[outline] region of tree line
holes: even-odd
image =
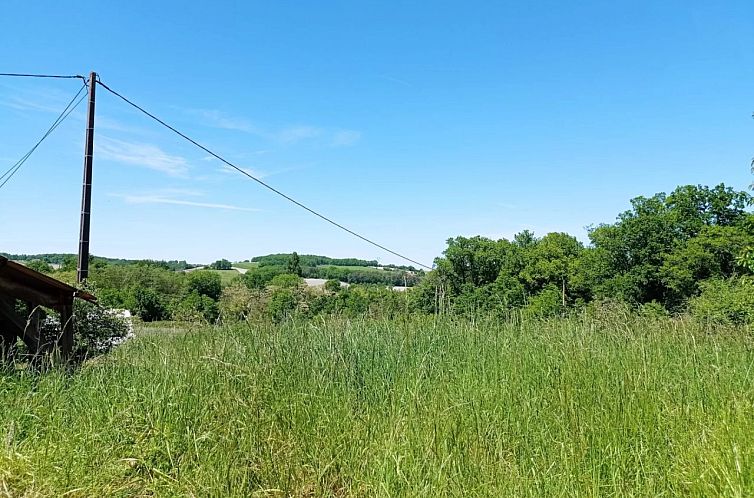
[[[482,237],[458,237],[449,239],[444,255],[436,260],[437,268],[418,286],[416,299],[427,312],[450,311],[463,314],[480,313],[503,313],[519,309],[535,315],[551,316],[601,300],[615,300],[640,310],[666,314],[693,312],[715,320],[738,322],[754,322],[754,293],[752,251],[754,244],[754,215],[746,209],[753,204],[752,196],[721,184],[713,188],[689,185],[679,187],[669,194],[661,193],[631,200],[631,208],[619,215],[614,223],[589,228],[589,244],[585,245],[574,236],[564,233],[550,233],[540,238],[526,230],[509,239],[492,240]]]
[[[313,267],[325,265],[375,267],[379,264],[376,260],[365,260],[354,258],[333,258],[317,255],[297,255],[301,266],[308,266]],[[253,257],[250,262],[257,262],[261,266],[285,266],[293,256],[292,252]]]
[[[278,319],[288,316],[310,317],[323,314],[395,316],[400,313],[450,313],[460,315],[510,316],[511,312],[540,317],[557,316],[611,301],[642,312],[665,316],[688,313],[706,320],[729,323],[754,323],[754,215],[749,209],[754,201],[751,195],[722,185],[712,187],[687,185],[670,192],[632,199],[628,210],[618,215],[614,222],[590,227],[587,245],[568,233],[549,233],[541,237],[525,230],[509,240],[459,236],[449,239],[442,256],[435,260],[436,269],[427,273],[362,267],[308,266],[312,263],[373,263],[363,260],[292,254],[262,256],[259,264],[224,287],[217,271],[174,271],[172,263],[149,261],[123,263],[119,260],[94,259],[89,279],[103,305],[130,309],[146,321],[167,319],[216,321],[255,317]],[[66,259],[54,276],[71,282],[75,277],[75,260]],[[308,288],[301,277],[329,279],[324,288]],[[412,287],[406,292],[393,292],[389,287],[407,284]],[[214,267],[225,270],[231,263],[221,259]],[[341,282],[353,284],[344,289]]]

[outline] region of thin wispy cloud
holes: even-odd
[[[198,109],[189,109],[183,108],[184,112],[201,120],[202,124],[221,129],[239,131],[259,135],[264,133],[261,130],[248,120],[241,118],[230,116],[218,110]]]
[[[131,142],[100,136],[95,141],[96,154],[102,159],[151,169],[170,176],[181,177],[187,176],[190,168],[185,158],[175,155],[168,154],[156,145],[145,143]]]
[[[361,132],[350,130],[342,130],[334,133],[332,139],[331,145],[338,147],[350,146],[358,142],[361,138]]]
[[[353,145],[361,139],[361,132],[353,130],[333,129],[303,124],[292,125],[277,129],[258,125],[247,119],[229,115],[219,110],[203,109],[179,108],[182,112],[196,119],[203,125],[219,129],[236,131],[253,135],[269,142],[285,145],[293,145],[308,142],[318,143],[328,146],[341,147]]]
[[[119,198],[129,204],[138,204],[136,205],[151,204],[174,205],[199,208],[249,212],[258,212],[262,210],[258,209],[239,206],[228,204],[202,201],[195,198],[202,197],[203,193],[192,191],[188,191],[177,189],[167,189],[165,190],[137,194],[131,193],[124,194],[120,193],[111,193],[110,196]]]
[[[14,90],[10,88],[6,91],[5,88],[0,89],[0,106],[20,111],[30,111],[50,113],[60,113],[76,93],[77,89],[73,86],[71,92],[63,92],[58,89],[52,88]]]
[[[292,144],[293,143],[297,143],[306,140],[321,137],[324,133],[322,129],[310,126],[293,126],[279,131],[274,134],[274,138],[279,142]]]
[[[52,105],[44,104],[35,101],[17,97],[10,97],[8,98],[0,98],[0,106],[6,107],[11,109],[23,111],[60,112],[65,106],[64,102],[59,109]]]
[[[238,167],[243,171],[256,178],[261,179],[286,173],[307,169],[316,166],[317,162],[312,162],[308,163],[304,163],[275,168],[273,169],[261,171],[257,169],[246,168],[244,167]],[[229,175],[239,175],[238,171],[224,164],[218,169],[223,173]]]
[[[259,179],[260,179],[265,177],[269,175],[267,173],[249,168],[239,167],[239,169],[250,175]],[[226,164],[222,164],[218,171],[227,174],[240,174],[237,170],[231,167]]]
[[[411,83],[405,80],[388,75],[381,75],[380,77],[383,79],[391,82],[400,84],[400,85],[409,87],[413,86]]]
[[[96,128],[99,130],[106,130],[136,134],[144,134],[144,129],[140,127],[130,125],[108,116],[102,115],[96,115]]]

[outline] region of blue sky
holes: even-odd
[[[587,225],[612,221],[632,197],[668,191],[680,184],[725,184],[744,190],[752,181],[748,166],[754,151],[754,1],[417,2],[34,2],[4,1],[0,18],[0,72],[99,73],[101,80],[281,190],[375,240],[426,263],[442,253],[447,238],[458,235],[509,237],[521,230],[570,232],[585,241]],[[144,118],[104,91],[98,93],[91,252],[113,257],[180,259],[205,263],[222,257],[237,261],[274,251],[361,257],[399,264],[400,260],[338,230],[244,178]],[[78,239],[84,123],[83,104],[41,147],[0,194],[0,252],[76,252]],[[0,78],[0,170],[4,170],[28,150],[78,89],[78,82]]]

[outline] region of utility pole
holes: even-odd
[[[82,199],[77,275],[77,280],[80,284],[88,278],[89,260],[89,248],[91,201],[92,173],[93,157],[95,111],[96,73],[91,71],[89,79],[89,92],[85,146]]]

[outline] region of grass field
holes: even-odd
[[[256,262],[238,262],[236,263],[232,263],[232,266],[235,267],[246,269],[250,269],[258,267],[258,263]]]
[[[369,266],[364,266],[342,265],[321,265],[321,267],[327,267],[343,269],[363,271],[386,271],[382,269]]]
[[[750,332],[735,330],[705,331],[694,325],[676,321],[644,321],[628,317],[604,321],[571,319],[519,324],[496,324],[424,320],[403,322],[343,321],[180,330],[148,329],[108,357],[98,359],[71,376],[53,372],[38,377],[18,372],[0,375],[0,496],[105,496],[553,496],[752,496],[754,489],[754,343]]]
[[[234,279],[241,275],[237,270],[220,270],[209,269],[200,271],[207,271],[219,274],[221,278],[221,282],[223,286],[226,286],[233,282]]]

